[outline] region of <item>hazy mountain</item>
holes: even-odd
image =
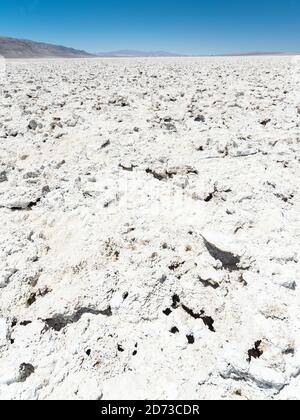
[[[4,56],[6,58],[48,58],[52,57],[63,58],[85,58],[98,56],[99,57],[180,57],[185,55],[163,51],[149,51],[127,50],[122,50],[93,54],[88,53],[85,51],[67,47],[45,43],[31,41],[29,40],[17,39],[9,37],[0,37],[0,56]],[[268,52],[251,52],[247,53],[243,53],[223,54],[223,56],[245,56],[268,55],[289,55],[298,54],[300,53]]]
[[[36,42],[28,40],[17,39],[8,37],[0,37],[0,56],[4,56],[6,58],[46,58],[53,57],[70,58],[89,57],[93,56],[85,51],[83,51],[74,49],[61,46],[44,43]]]
[[[185,55],[162,51],[156,51],[152,52],[132,50],[121,50],[117,51],[113,51],[104,53],[95,54],[99,57],[130,57],[134,58],[135,57],[188,57]],[[217,56],[215,57],[222,56],[254,56],[277,55],[296,55],[300,53],[280,52],[247,52],[245,53],[232,53],[216,55],[189,55],[192,57],[200,57]]]
[[[118,50],[120,51],[115,51],[103,53],[96,54],[100,57],[177,57],[181,56],[180,54],[172,53],[171,52],[159,51],[150,52],[133,50]]]

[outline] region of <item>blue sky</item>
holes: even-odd
[[[300,51],[300,0],[294,0],[141,0],[0,0],[0,35],[10,36],[60,44],[95,52],[123,49],[162,50],[193,54],[207,54],[254,51]]]

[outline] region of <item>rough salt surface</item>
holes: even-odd
[[[298,399],[300,394],[300,298],[299,294],[300,184],[300,61],[292,57],[247,58],[38,60],[7,62],[7,80],[1,85],[0,129],[0,399]]]

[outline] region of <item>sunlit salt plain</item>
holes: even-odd
[[[0,399],[297,399],[300,394],[300,298],[299,294],[300,222],[299,186],[300,182],[300,57],[236,57],[228,58],[117,59],[3,61],[0,104]]]

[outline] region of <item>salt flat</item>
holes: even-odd
[[[8,61],[1,87],[0,120],[0,399],[298,399],[300,394],[300,298],[299,294],[300,222],[299,186],[300,182],[300,59],[291,57],[37,60]]]

